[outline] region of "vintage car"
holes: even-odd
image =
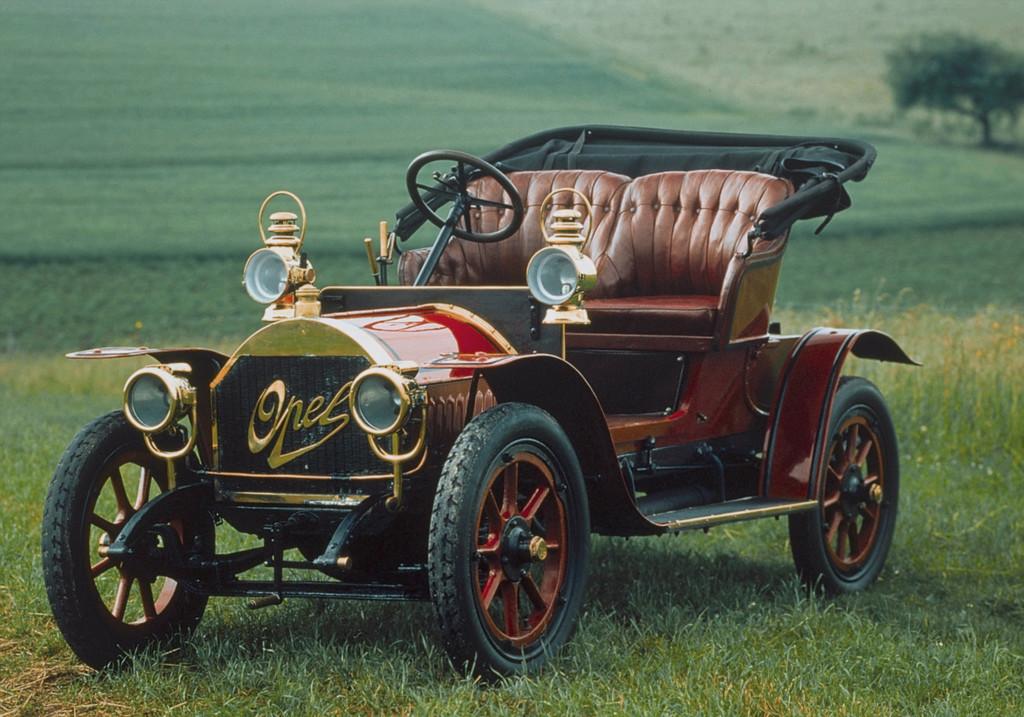
[[[893,537],[899,486],[898,441],[880,390],[863,378],[841,376],[847,356],[914,364],[891,338],[874,330],[817,328],[801,336],[783,334],[770,316],[790,227],[799,219],[831,216],[851,205],[845,183],[864,179],[876,156],[868,143],[839,139],[701,133],[600,126],[545,130],[479,158],[456,151],[431,151],[413,160],[405,179],[413,203],[397,211],[395,226],[363,240],[376,286],[314,287],[315,272],[304,250],[307,213],[296,196],[276,191],[260,207],[258,223],[263,244],[245,263],[243,287],[264,309],[262,325],[230,355],[199,348],[99,348],[69,354],[77,360],[149,355],[159,362],[129,376],[121,408],[88,424],[66,449],[50,485],[42,525],[43,573],[55,621],[78,658],[99,668],[136,647],[195,627],[210,596],[245,596],[255,608],[297,597],[432,601],[446,651],[456,667],[489,677],[535,671],[569,639],[583,601],[592,533],[621,536],[656,535],[785,514],[796,568],[807,585],[832,594],[860,590],[878,577]],[[431,246],[403,252],[402,244],[428,221],[441,228]],[[298,210],[269,213],[271,202]]]

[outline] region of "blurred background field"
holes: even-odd
[[[7,271],[0,335],[0,606],[0,713],[199,711],[209,715],[278,712],[491,713],[1018,714],[1024,711],[1024,409],[1021,386],[1024,375],[1024,154],[1021,129],[999,126],[1000,149],[978,149],[964,126],[922,114],[895,115],[882,78],[884,53],[908,33],[957,27],[1020,51],[1024,9],[1019,3],[933,1],[722,3],[453,0],[447,4],[354,1],[128,3],[7,0],[0,8],[0,258]],[[230,343],[259,325],[260,310],[240,290],[241,266],[257,242],[255,211],[267,192],[285,187],[303,196],[310,214],[308,249],[324,284],[368,281],[359,241],[405,202],[403,170],[416,153],[438,147],[480,153],[545,127],[588,122],[698,129],[857,136],[877,144],[880,157],[867,182],[850,187],[855,205],[815,238],[811,221],[795,230],[783,269],[779,317],[789,332],[820,324],[873,326],[895,335],[926,367],[857,366],[884,389],[896,413],[904,465],[901,523],[884,579],[866,594],[834,602],[807,599],[798,591],[787,552],[785,522],[756,523],[661,540],[597,540],[590,600],[575,643],[545,676],[486,691],[450,675],[435,644],[430,608],[289,603],[274,610],[247,613],[239,602],[215,601],[195,640],[175,656],[146,655],[124,672],[96,677],[77,666],[51,623],[39,575],[38,528],[46,482],[64,446],[87,419],[116,407],[130,363],[70,364],[61,353],[104,343]]]

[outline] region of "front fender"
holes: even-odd
[[[644,518],[637,507],[620,469],[603,410],[591,387],[575,367],[556,356],[547,354],[528,354],[503,359],[499,365],[479,369],[499,403],[516,401],[535,405],[549,412],[562,426],[576,450],[586,479],[594,530],[609,534],[640,534],[657,532],[652,524]]]
[[[765,438],[761,477],[762,493],[768,497],[795,500],[815,499],[816,479],[821,470],[822,452],[833,400],[843,366],[849,354],[874,360],[919,365],[887,334],[872,330],[817,328],[807,333],[798,341],[783,368],[778,391],[769,419],[769,428]]]
[[[197,445],[203,464],[212,465],[212,425],[210,391],[211,382],[228,361],[229,357],[214,350],[202,348],[172,348],[164,349],[145,347],[105,347],[84,350],[67,354],[67,358],[89,360],[149,356],[164,363],[188,363],[192,369],[190,380],[197,393]]]

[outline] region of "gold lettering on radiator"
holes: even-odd
[[[284,381],[276,379],[259,396],[250,419],[248,431],[248,447],[252,454],[259,454],[271,445],[267,461],[269,468],[277,468],[319,447],[348,425],[350,418],[347,409],[351,382],[344,384],[329,400],[323,396],[316,396],[306,402],[293,396],[288,397]],[[314,442],[293,450],[285,452],[283,447],[287,436],[291,432],[300,434],[315,426],[333,427],[327,434]],[[265,428],[266,432],[261,435],[259,431]]]

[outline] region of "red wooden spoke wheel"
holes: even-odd
[[[506,457],[508,462],[496,469],[489,479],[477,520],[479,571],[478,598],[489,628],[497,638],[516,646],[528,645],[538,639],[551,620],[565,575],[566,515],[558,494],[552,468],[533,453],[522,451]]]
[[[884,464],[881,452],[881,443],[865,416],[852,415],[841,426],[832,442],[825,473],[822,505],[826,547],[830,560],[843,572],[854,571],[862,565],[870,554],[878,534],[882,501],[884,497]]]
[[[863,378],[843,378],[836,393],[823,449],[823,465],[816,487],[819,504],[815,510],[789,516],[791,549],[798,572],[808,585],[835,594],[861,590],[876,579],[884,564],[893,537],[898,503],[899,473],[898,452],[894,427],[885,402],[877,388]]]
[[[104,552],[127,521],[154,496],[167,489],[165,465],[146,451],[129,448],[111,456],[100,471],[101,478],[93,499],[88,507],[89,521],[85,543],[90,553],[90,570],[97,592],[113,619],[126,624],[138,626],[154,620],[166,611],[178,589],[178,583],[171,578],[136,575],[128,566],[116,565]],[[181,519],[169,523],[180,543],[185,538]]]
[[[570,636],[581,605],[589,552],[589,517],[587,497],[578,458],[563,430],[548,413],[527,404],[502,404],[475,417],[457,439],[443,469],[435,497],[428,544],[428,579],[446,650],[455,665],[487,678],[536,671]]]
[[[70,647],[84,662],[98,668],[151,641],[192,629],[198,623],[206,604],[206,598],[188,591],[183,585],[147,565],[143,557],[119,563],[105,553],[130,517],[167,488],[166,465],[147,451],[140,435],[118,411],[94,420],[79,433],[66,450],[50,484],[42,523],[43,571],[48,597],[57,623]],[[195,540],[209,540],[212,549],[212,520],[197,506],[194,514],[182,515],[159,527],[152,547],[160,549],[166,541],[175,541],[180,549],[192,545]]]

